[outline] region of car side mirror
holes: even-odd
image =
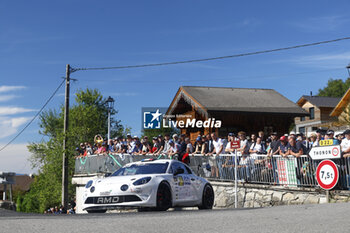
[[[184,169],[183,168],[179,168],[175,171],[174,176],[181,174],[185,173],[184,172]]]

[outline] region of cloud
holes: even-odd
[[[27,160],[30,158],[31,154],[28,150],[27,148],[27,144],[11,144],[2,151],[0,153],[0,171],[9,172],[15,172],[19,174],[26,174],[35,173],[38,171],[32,169],[29,161]],[[4,144],[0,144],[0,148],[5,145]]]
[[[11,86],[3,85],[1,86],[0,87],[0,93],[2,93],[7,92],[20,90],[26,88],[25,86]]]
[[[341,27],[346,26],[350,21],[348,17],[340,15],[332,15],[334,16],[329,16],[313,17],[305,19],[301,21],[296,22],[292,23],[292,25],[303,30],[310,32],[315,32],[334,31],[339,30]]]
[[[14,134],[17,133],[19,127],[24,124],[28,122],[32,117],[17,117],[13,118],[5,117],[0,117],[0,130],[1,134],[0,135],[0,139],[5,138]]]
[[[15,114],[31,112],[35,111],[37,110],[32,109],[28,109],[20,107],[0,107],[0,116],[9,115],[15,115]]]
[[[0,102],[5,102],[19,97],[20,96],[14,95],[0,95]]]

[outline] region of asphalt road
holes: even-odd
[[[178,232],[184,233],[191,232],[255,232],[325,232],[350,232],[350,222],[348,219],[350,207],[350,203],[338,204],[309,205],[291,206],[284,206],[254,209],[236,209],[204,211],[192,210],[178,211],[156,212],[127,213],[111,214],[67,215],[49,215],[27,214],[18,213],[2,210],[0,210],[0,232],[85,232],[83,233],[92,232],[98,233],[107,232],[153,232],[151,233]]]

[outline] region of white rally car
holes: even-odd
[[[84,203],[83,209],[89,213],[100,212],[105,212],[106,210],[121,207],[137,207],[141,209],[145,209],[150,208],[158,210],[166,210],[172,207],[193,207],[197,206],[200,209],[212,209],[214,202],[214,194],[213,189],[208,181],[195,175],[189,167],[183,163],[176,160],[146,160],[144,161],[130,163],[121,168],[108,177],[101,179],[92,180],[88,181],[86,185],[83,199]]]

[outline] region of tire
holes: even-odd
[[[171,193],[170,188],[168,184],[163,182],[163,183],[160,184],[157,191],[157,196],[156,203],[157,205],[156,210],[161,211],[165,211],[169,209],[172,205]]]
[[[90,214],[91,213],[104,213],[108,210],[104,209],[100,209],[96,210],[88,210],[86,211]]]
[[[202,200],[202,204],[199,206],[197,207],[200,209],[212,209],[214,204],[214,192],[212,186],[210,184],[206,184],[203,190]]]

